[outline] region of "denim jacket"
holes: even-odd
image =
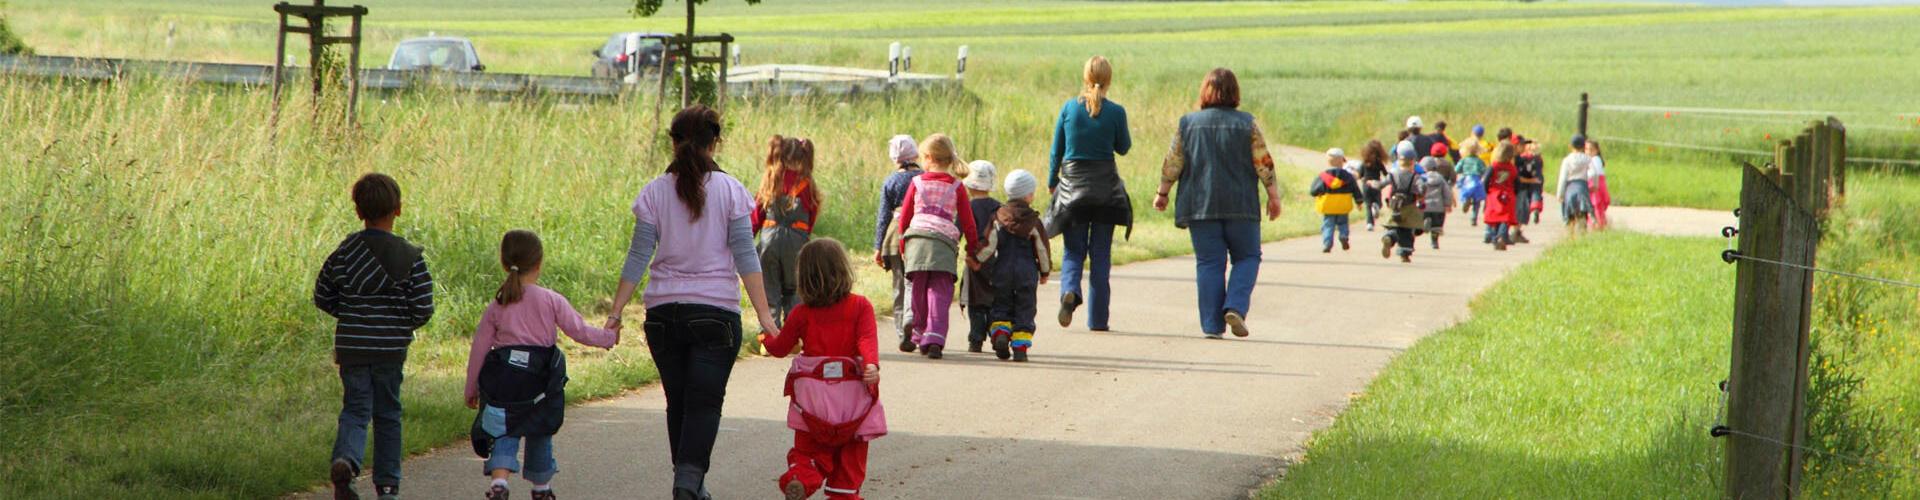
[[[1260,199],[1259,186],[1274,184],[1274,163],[1252,114],[1232,109],[1209,108],[1183,115],[1162,172],[1163,181],[1176,181],[1178,185],[1175,207],[1175,226],[1183,228],[1195,220],[1260,220],[1263,206]]]

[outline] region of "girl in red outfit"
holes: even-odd
[[[969,174],[958,156],[952,140],[946,134],[932,134],[920,145],[926,171],[908,186],[901,210],[902,261],[912,286],[911,307],[913,319],[910,335],[899,346],[903,352],[911,352],[917,347],[920,353],[932,359],[941,359],[949,324],[948,312],[951,307],[961,256],[976,254],[982,247],[970,206],[969,196],[959,179]],[[970,269],[978,264],[968,259]]]
[[[780,489],[788,500],[802,500],[823,489],[829,499],[857,499],[865,477],[869,442],[886,434],[885,416],[878,397],[878,344],[873,306],[866,298],[850,293],[854,278],[845,248],[833,239],[821,239],[805,244],[798,253],[797,290],[804,303],[795,308],[777,336],[761,335],[761,341],[772,355],[785,358],[798,345],[801,349],[790,370],[785,391],[792,398],[787,425],[795,431],[794,445],[787,455],[789,469],[779,477]]]
[[[776,136],[770,141],[765,174],[750,218],[757,240],[756,246],[765,276],[766,290],[775,293],[772,306],[777,324],[783,324],[787,315],[796,306],[795,273],[795,259],[800,247],[809,241],[820,207],[819,197],[812,179],[814,149],[811,140]]]
[[[1510,232],[1519,221],[1520,214],[1527,209],[1518,206],[1519,200],[1516,189],[1517,171],[1514,161],[1515,155],[1512,144],[1502,143],[1494,150],[1494,160],[1486,176],[1486,197],[1483,215],[1486,226],[1486,235],[1485,242],[1493,245],[1496,250],[1504,251],[1511,242]]]

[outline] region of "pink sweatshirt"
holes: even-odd
[[[610,349],[620,340],[617,332],[588,325],[564,297],[548,289],[534,285],[527,285],[520,301],[505,306],[490,301],[480,320],[474,336],[467,369],[465,396],[470,399],[478,396],[477,378],[488,353],[496,346],[526,345],[553,346],[557,341],[556,330],[565,332],[569,337],[582,344]]]

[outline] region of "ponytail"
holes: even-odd
[[[769,142],[767,154],[763,166],[764,170],[763,177],[756,199],[763,206],[768,204],[778,197],[783,187],[781,183],[783,176],[782,172],[788,162],[794,140],[775,134]]]
[[[688,208],[693,220],[697,220],[703,215],[705,200],[704,184],[708,173],[721,170],[712,157],[713,148],[720,142],[722,130],[721,118],[718,112],[703,105],[695,105],[678,112],[669,127],[669,136],[673,145],[673,159],[666,171],[675,176],[676,192],[681,201]]]
[[[1098,117],[1110,86],[1112,77],[1112,68],[1108,60],[1101,56],[1095,56],[1086,62],[1083,73],[1083,88],[1080,99],[1088,110],[1090,117]]]
[[[542,244],[537,234],[527,230],[516,229],[506,233],[502,240],[500,252],[501,265],[507,270],[507,277],[495,294],[495,302],[500,305],[509,305],[519,302],[524,296],[525,276],[539,269],[543,259],[543,251]]]

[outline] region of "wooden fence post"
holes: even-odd
[[[1588,132],[1588,121],[1590,104],[1589,93],[1581,93],[1578,111],[1578,123],[1577,132],[1582,136],[1587,136]]]
[[[1829,117],[1828,122],[1832,135],[1833,146],[1830,160],[1832,167],[1831,181],[1832,185],[1832,192],[1835,205],[1843,204],[1846,194],[1847,163],[1846,128],[1837,118]]]
[[[1803,360],[1810,309],[1811,272],[1743,259],[1737,265],[1734,327],[1726,425],[1737,432],[1728,438],[1726,467],[1728,499],[1789,498],[1797,491],[1798,451],[1772,441],[1799,444],[1804,441],[1799,430],[1805,376]],[[1744,169],[1738,251],[1743,256],[1811,266],[1819,233],[1816,219],[1766,174],[1749,166]]]

